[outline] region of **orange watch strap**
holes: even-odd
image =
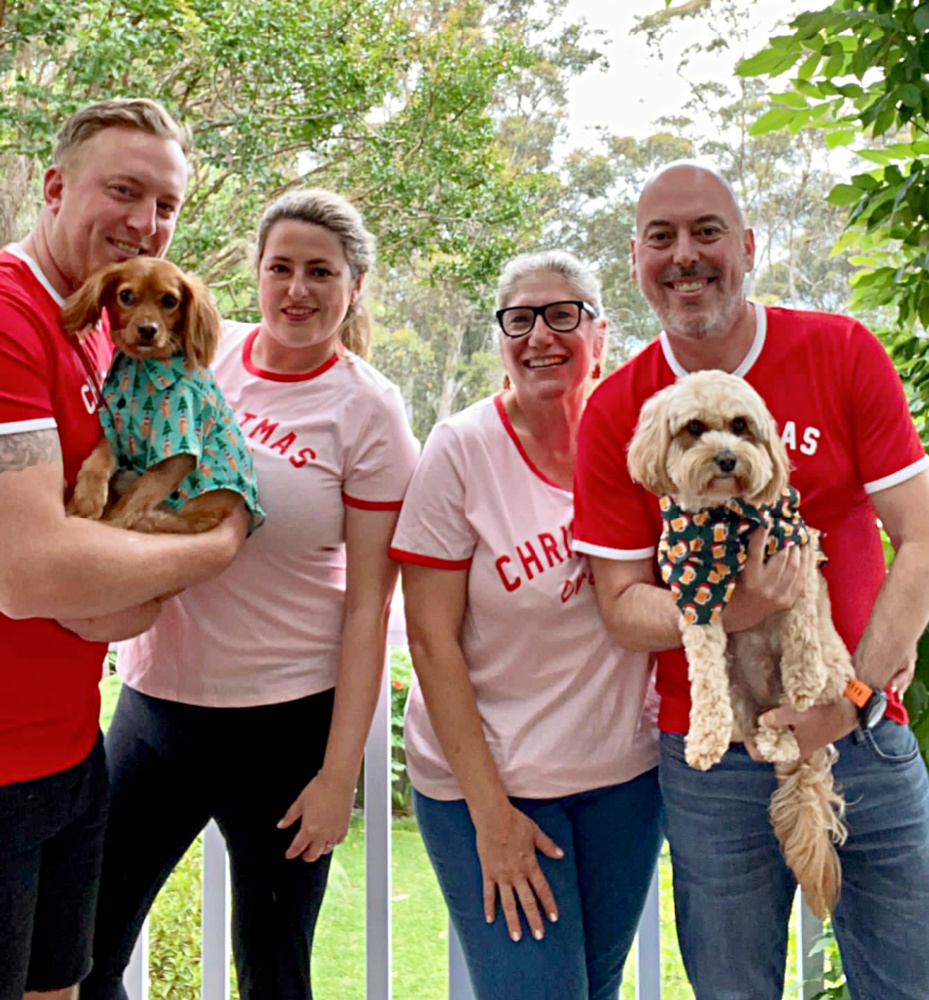
[[[843,694],[850,699],[858,708],[862,708],[867,702],[873,693],[873,689],[864,682],[857,678],[849,680]]]

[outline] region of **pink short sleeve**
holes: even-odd
[[[468,569],[477,541],[477,535],[467,516],[467,468],[466,453],[459,435],[448,425],[440,424],[434,428],[426,444],[422,458],[407,492],[390,551],[391,557],[398,561],[445,569]]]

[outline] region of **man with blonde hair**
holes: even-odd
[[[755,247],[732,189],[717,172],[695,163],[675,163],[658,172],[641,191],[632,246],[633,275],[664,329],[659,337],[612,375],[591,397],[579,435],[575,495],[575,548],[590,554],[601,613],[615,641],[632,649],[657,651],[661,741],[660,775],[674,875],[676,919],[683,960],[698,1000],[778,1000],[783,993],[788,919],[797,887],[771,828],[767,805],[776,786],[774,769],[751,748],[734,741],[720,762],[705,772],[687,766],[683,752],[690,707],[688,672],[673,594],[656,581],[654,556],[662,525],[658,501],[630,480],[625,453],[644,400],[689,372],[717,368],[742,377],[762,395],[778,424],[807,523],[821,530],[835,626],[852,652],[857,679],[837,702],[798,712],[784,705],[762,716],[768,726],[791,726],[804,757],[831,742],[839,750],[834,772],[847,804],[848,839],[838,847],[844,882],[832,919],[850,994],[856,1000],[925,1000],[929,995],[929,783],[897,689],[911,677],[911,652],[929,617],[929,461],[914,427],[899,378],[878,339],[851,317],[757,305],[744,297],[744,277],[753,268]],[[796,545],[763,562],[764,535],[758,531],[722,621],[728,632],[746,630],[794,602],[802,585],[802,559]],[[878,516],[897,554],[886,572]]]
[[[81,346],[60,331],[60,305],[96,268],[139,255],[162,256],[168,248],[186,189],[188,135],[162,107],[153,101],[116,99],[86,106],[64,123],[43,185],[44,205],[35,228],[23,240],[0,251],[0,601],[0,915],[0,1000],[40,997],[70,1000],[88,972],[106,807],[106,773],[99,731],[99,681],[108,641],[135,635],[154,623],[163,596],[213,576],[229,565],[244,539],[248,520],[244,509],[212,531],[198,536],[144,535],[65,515],[65,504],[81,463],[99,439],[99,384],[112,350],[104,333],[95,330]]]

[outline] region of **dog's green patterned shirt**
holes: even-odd
[[[679,609],[688,622],[702,625],[716,622],[734,591],[736,580],[747,558],[747,547],[752,531],[765,526],[770,528],[764,559],[789,545],[809,543],[810,537],[799,511],[799,495],[793,487],[787,486],[776,504],[757,507],[735,497],[719,506],[694,512],[683,511],[670,496],[660,499],[663,528],[658,550],[658,561],[662,579],[671,590]]]
[[[185,452],[196,457],[198,465],[164,502],[176,510],[187,500],[216,489],[229,489],[242,495],[252,515],[252,530],[264,521],[265,515],[258,502],[257,485],[250,452],[234,414],[211,373],[205,369],[187,370],[183,355],[177,354],[167,360],[153,359],[137,360],[117,351],[103,385],[104,406],[98,411],[102,427],[122,468],[140,473],[170,456]]]

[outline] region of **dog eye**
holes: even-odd
[[[132,305],[135,299],[134,293],[129,289],[125,288],[119,291],[118,296],[120,302],[125,305]]]
[[[178,298],[172,294],[168,293],[161,298],[162,305],[167,309],[174,309],[178,304]]]
[[[707,429],[705,424],[698,420],[692,420],[685,426],[688,433],[695,437],[700,437]]]
[[[747,423],[745,419],[740,417],[733,419],[731,426],[733,433],[740,435],[744,434],[747,429]]]

